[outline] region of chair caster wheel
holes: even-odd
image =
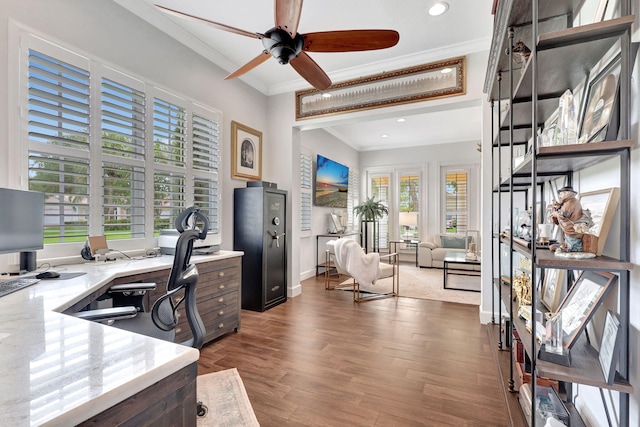
[[[197,403],[197,416],[200,417],[205,417],[208,412],[208,407],[201,402],[199,400]]]

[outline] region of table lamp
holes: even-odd
[[[418,212],[399,212],[399,222],[401,226],[405,232],[404,239],[410,239],[411,237],[409,231],[413,228],[417,227],[418,219]]]

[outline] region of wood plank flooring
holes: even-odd
[[[319,277],[303,281],[303,294],[263,313],[242,310],[241,330],[206,345],[201,351],[197,372],[204,374],[234,367],[238,369],[257,417],[262,426],[507,426],[505,409],[486,327],[478,322],[478,306],[405,298],[385,299],[354,304],[350,292],[325,289]]]

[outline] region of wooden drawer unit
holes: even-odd
[[[206,329],[205,343],[230,332],[236,331],[240,328],[241,282],[241,257],[235,257],[226,259],[210,261],[197,264],[199,275],[196,291],[198,310]],[[170,268],[161,270],[124,277],[114,280],[114,284],[141,282],[153,282],[158,283],[156,289],[150,293],[145,304],[148,310],[156,300],[166,292],[166,286],[170,272]],[[175,342],[183,342],[191,338],[191,333],[183,304],[178,311],[179,321],[176,331]],[[185,293],[181,292],[174,297],[180,299]]]

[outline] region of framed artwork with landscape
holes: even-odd
[[[256,130],[234,121],[231,122],[232,156],[232,172],[231,177],[235,179],[252,180],[261,180],[262,176],[262,132]]]

